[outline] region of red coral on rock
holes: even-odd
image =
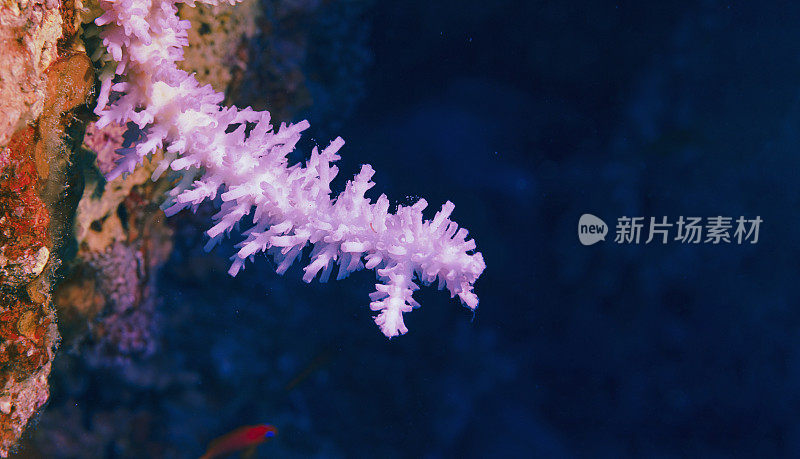
[[[0,152],[0,455],[5,456],[21,434],[28,420],[46,401],[49,393],[47,379],[58,338],[54,314],[49,305],[49,295],[42,274],[49,259],[49,211],[36,192],[38,177],[34,154],[35,136],[34,128],[25,128],[14,135],[8,147]]]
[[[16,133],[7,147],[0,154],[0,284],[17,286],[27,284],[41,273],[49,256],[47,247],[49,220],[49,212],[36,192],[35,187],[38,176],[31,148],[34,134],[33,128],[27,128]]]

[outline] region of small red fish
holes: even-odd
[[[234,430],[211,441],[205,453],[200,459],[211,459],[235,452],[250,449],[260,444],[269,440],[277,435],[277,430],[274,426],[266,424],[260,424],[251,426],[243,426]]]

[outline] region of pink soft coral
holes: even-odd
[[[100,1],[105,12],[95,23],[105,26],[100,36],[116,63],[116,83],[111,75],[104,79],[96,111],[99,125],[134,122],[141,132],[138,141],[119,151],[124,156],[108,177],[109,181],[135,168],[143,159],[162,147],[166,154],[154,174],[154,179],[169,168],[184,173],[184,179],[171,192],[165,210],[168,216],[216,197],[221,190],[222,206],[207,234],[211,237],[209,248],[251,213],[253,225],[242,232],[244,236],[229,272],[234,276],[257,252],[268,252],[276,259],[278,273],[284,273],[307,245],[313,245],[303,279],[309,283],[319,272],[321,281],[326,281],[334,263],[338,263],[338,280],[361,268],[375,269],[380,282],[371,296],[371,310],[379,312],[374,321],[388,338],[408,331],[401,315],[420,305],[411,296],[417,288],[414,278],[426,285],[436,280],[473,311],[479,303],[472,286],[486,266],[472,239],[467,240],[467,231],[448,219],[455,206],[448,201],[430,222],[422,219],[422,211],[428,204],[422,199],[410,207],[398,206],[396,214],[389,213],[389,199],[383,194],[374,203],[364,195],[372,185],[373,168],[366,164],[340,194],[332,199],[330,185],[337,172],[337,152],[345,142],[339,137],[320,152],[315,147],[305,165],[288,166],[286,155],[293,150],[308,121],[282,126],[274,132],[269,113],[219,105],[224,97],[174,65],[182,56],[190,24],[177,18],[175,1],[141,0]],[[191,182],[196,170],[202,170],[201,179]]]

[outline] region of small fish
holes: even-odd
[[[240,427],[210,442],[206,452],[200,459],[210,459],[220,457],[238,451],[244,451],[252,453],[257,445],[267,441],[277,435],[277,430],[274,426],[266,424],[258,424],[260,425],[244,426]]]

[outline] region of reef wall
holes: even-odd
[[[74,42],[76,30],[75,3],[12,0],[0,4],[0,148],[0,456],[5,457],[19,438],[29,420],[47,400],[49,393],[48,378],[59,337],[50,295],[53,276],[59,264],[55,256],[67,232],[70,210],[75,205],[69,190],[71,181],[68,158],[82,130],[81,109],[90,99],[95,80],[91,62]]]

